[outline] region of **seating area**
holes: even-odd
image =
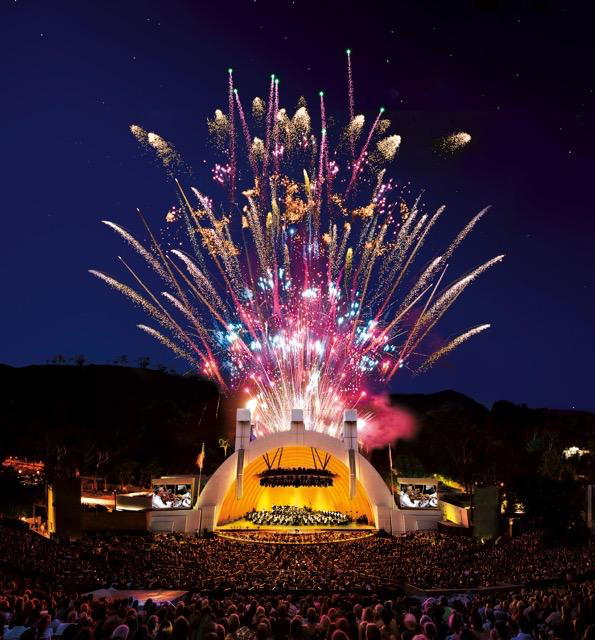
[[[15,580],[32,588],[83,593],[99,588],[136,589],[181,589],[206,592],[214,590],[241,593],[283,593],[299,591],[322,594],[345,593],[373,593],[407,584],[420,589],[455,589],[459,594],[480,587],[499,587],[509,591],[522,585],[542,586],[552,581],[568,581],[592,575],[595,548],[592,543],[569,546],[551,545],[538,531],[487,544],[471,538],[458,538],[434,532],[419,531],[396,539],[374,535],[349,542],[327,540],[327,544],[253,544],[222,538],[198,538],[195,534],[164,533],[148,535],[104,534],[85,535],[79,540],[69,542],[49,540],[31,531],[0,526],[0,578],[6,587]],[[351,532],[351,527],[334,531]]]

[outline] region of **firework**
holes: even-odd
[[[219,149],[224,149],[229,133],[229,121],[227,117],[221,109],[216,109],[213,119],[208,119],[207,124],[209,132],[214,143]]]
[[[452,133],[438,140],[436,144],[436,149],[440,152],[448,154],[452,154],[460,150],[470,143],[471,139],[472,139],[470,134],[466,132],[461,131]]]
[[[428,369],[432,364],[445,355],[475,335],[476,335],[491,327],[489,324],[484,324],[467,331],[455,338],[432,354],[422,365],[419,370],[421,372]]]
[[[395,134],[382,139],[377,143],[377,150],[382,156],[385,161],[392,161],[394,158],[401,143],[401,137]]]
[[[252,114],[255,119],[261,120],[264,116],[266,110],[266,106],[264,100],[259,97],[255,97],[252,102]]]
[[[183,211],[180,207],[172,206],[167,212],[165,216],[166,222],[171,223],[175,222],[179,220],[183,214]]]
[[[148,148],[149,144],[148,139],[148,132],[138,125],[134,124],[129,127],[131,132],[137,140],[143,147]]]
[[[279,79],[272,74],[267,99],[255,98],[246,112],[230,69],[228,77],[228,113],[217,110],[207,125],[222,158],[211,170],[215,188],[222,188],[223,198],[207,197],[207,190],[182,184],[182,162],[171,143],[135,124],[130,130],[144,147],[154,150],[170,176],[174,177],[180,203],[166,214],[167,232],[176,233],[176,249],[166,252],[141,216],[148,239],[142,243],[120,225],[106,221],[147,263],[160,282],[159,288],[123,262],[135,283],[135,288],[97,270],[90,272],[138,304],[158,326],[138,325],[141,329],[176,353],[202,374],[215,380],[223,389],[240,391],[253,408],[257,434],[288,428],[291,408],[303,408],[308,428],[340,436],[343,409],[364,403],[366,385],[389,381],[400,369],[423,370],[490,325],[469,329],[428,356],[423,347],[431,330],[469,285],[503,257],[499,255],[446,284],[446,274],[450,257],[486,211],[479,212],[442,250],[417,268],[426,238],[443,211],[427,212],[386,174],[401,145],[401,136],[390,132],[382,107],[366,126],[364,115],[356,115],[350,51],[348,51],[348,121],[335,142],[327,131],[324,93],[319,92],[319,129],[302,98],[293,114],[280,104]]]

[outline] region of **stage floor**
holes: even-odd
[[[216,527],[215,532],[218,537],[239,542],[246,542],[266,544],[317,544],[341,542],[352,542],[375,535],[377,531],[374,526],[351,523],[347,525],[327,526],[287,526],[275,525],[259,526],[246,519]]]
[[[176,603],[182,599],[188,592],[180,590],[139,590],[120,590],[113,588],[105,588],[89,592],[86,595],[92,594],[95,601],[105,598],[108,601],[122,600],[130,598],[137,601],[142,606],[149,599],[157,603],[163,603],[167,602]]]
[[[255,529],[245,530],[219,530],[215,531],[217,538],[243,543],[306,545],[335,543],[354,542],[376,535],[376,529],[363,529],[340,530],[334,529],[303,531],[271,530]]]
[[[346,525],[330,525],[320,526],[308,525],[298,526],[272,525],[257,525],[248,520],[243,519],[215,527],[217,531],[249,530],[276,531],[285,533],[300,532],[313,532],[331,530],[341,531],[344,530],[355,530],[376,531],[375,527],[368,525],[363,525],[352,522]]]

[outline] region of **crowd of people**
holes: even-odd
[[[117,588],[163,588],[249,592],[280,592],[295,590],[331,593],[336,591],[372,593],[383,587],[408,584],[423,588],[445,588],[462,589],[498,585],[524,585],[548,579],[564,578],[567,574],[582,575],[592,569],[595,546],[591,544],[575,547],[548,547],[539,533],[531,532],[500,543],[482,543],[471,538],[446,536],[436,532],[417,532],[398,538],[374,536],[352,542],[328,542],[305,545],[253,544],[219,538],[207,539],[188,534],[117,535],[111,534],[88,535],[68,543],[49,540],[31,531],[0,527],[0,571],[32,576],[52,584],[78,590],[113,586]]]
[[[595,583],[591,581],[544,588],[515,590],[493,595],[417,598],[396,594],[383,597],[373,594],[332,593],[301,595],[293,593],[271,594],[231,594],[216,596],[203,593],[188,593],[178,601],[157,603],[150,599],[142,604],[130,598],[124,600],[100,598],[48,586],[37,581],[0,577],[0,637],[4,640],[441,640],[595,640]]]
[[[253,510],[245,515],[244,519],[249,521],[256,525],[261,526],[342,526],[350,523],[351,519],[348,515],[337,511],[323,510],[314,510],[309,507],[304,507],[281,505],[273,505],[271,510]]]

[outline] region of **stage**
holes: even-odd
[[[286,428],[254,436],[250,409],[239,408],[236,414],[236,436],[234,450],[211,476],[198,497],[194,510],[199,515],[196,520],[177,523],[170,518],[160,530],[198,530],[237,540],[260,542],[269,537],[283,538],[283,542],[306,540],[303,536],[321,540],[355,539],[372,535],[381,530],[393,535],[412,530],[435,528],[442,515],[439,509],[405,511],[397,508],[391,490],[371,462],[359,452],[356,410],[345,410],[341,437],[335,437],[323,432],[306,429],[302,409],[293,409]]]
[[[256,526],[245,520],[243,524],[252,526],[240,526],[241,523],[236,522],[231,525],[216,528],[215,533],[218,538],[240,542],[268,544],[318,544],[348,542],[355,542],[376,535],[376,529],[370,526],[353,525],[329,527],[302,526],[298,527],[280,526]]]
[[[111,588],[98,589],[90,592],[84,595],[92,595],[94,600],[98,601],[104,599],[109,602],[132,599],[132,601],[137,601],[142,607],[149,599],[158,604],[169,603],[175,604],[184,598],[188,592],[183,590],[164,590],[160,589],[152,590],[143,589],[129,590],[122,590]]]
[[[376,531],[375,526],[359,524],[354,522],[342,525],[301,525],[297,526],[285,525],[256,525],[251,521],[246,519],[242,519],[226,524],[217,526],[216,531],[221,532],[237,530],[266,531],[275,531],[285,533],[301,532],[308,533],[329,530],[339,531],[352,530]]]

